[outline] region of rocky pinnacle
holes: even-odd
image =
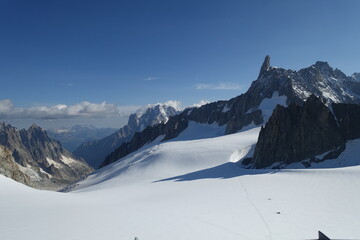
[[[268,54],[265,58],[260,70],[259,74],[258,79],[262,76],[264,72],[270,69],[270,57]]]

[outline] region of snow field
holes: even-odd
[[[141,240],[152,239],[163,240],[204,239],[208,240],[229,239],[273,239],[316,239],[318,229],[333,239],[360,239],[360,205],[358,201],[360,194],[360,168],[358,164],[360,141],[350,141],[346,150],[337,161],[316,164],[312,169],[303,169],[298,165],[291,166],[291,169],[275,170],[269,169],[259,170],[242,168],[235,162],[247,154],[257,139],[259,127],[244,132],[225,136],[195,140],[191,140],[191,132],[185,132],[176,139],[169,142],[156,142],[139,150],[120,161],[99,170],[77,185],[72,193],[57,193],[32,189],[4,177],[0,176],[0,231],[3,239],[68,239],[72,240],[119,239],[133,239],[137,237]],[[211,125],[208,133],[212,131],[216,134],[215,127]]]

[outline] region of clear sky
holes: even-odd
[[[43,127],[91,123],[97,126],[120,127],[130,112],[143,105],[171,100],[181,101],[182,106],[189,106],[203,100],[212,101],[231,98],[244,92],[256,78],[265,55],[271,55],[272,65],[296,70],[310,65],[319,60],[328,61],[331,66],[341,69],[348,75],[360,71],[360,19],[359,15],[360,1],[302,0],[262,1],[162,0],[96,1],[61,0],[0,0],[0,79],[1,83],[0,106],[0,119],[22,127],[34,121]]]

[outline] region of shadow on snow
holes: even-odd
[[[205,179],[228,179],[245,175],[268,174],[276,173],[279,169],[245,169],[237,163],[228,162],[223,164],[213,167],[181,175],[169,178],[162,179],[154,182],[175,181],[179,182],[184,181],[191,181]]]

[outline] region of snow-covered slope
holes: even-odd
[[[75,191],[68,193],[59,193],[40,191],[26,187],[0,175],[0,230],[2,239],[22,240],[27,239],[48,240],[67,239],[108,240],[129,239],[186,240],[250,239],[263,240],[315,239],[319,229],[333,239],[360,239],[359,215],[360,179],[359,154],[360,140],[350,141],[338,161],[324,162],[311,169],[298,169],[299,164],[292,169],[275,170],[265,169],[261,170],[240,168],[235,162],[245,156],[251,149],[257,138],[259,127],[248,131],[225,136],[196,140],[161,142],[155,142],[131,154],[122,161],[107,166],[97,171],[77,186]],[[178,138],[189,139],[192,135],[185,130]],[[207,127],[192,125],[193,129]]]
[[[139,132],[143,130],[148,126],[153,126],[160,123],[168,121],[169,117],[174,115],[179,112],[179,102],[175,101],[169,101],[165,103],[150,104],[139,109],[136,113],[130,115],[127,125],[126,125],[114,133],[99,140],[91,141],[81,144],[78,148],[74,150],[73,154],[86,160],[87,163],[96,169],[102,164],[106,156],[112,152],[123,143],[131,140],[135,132]]]

